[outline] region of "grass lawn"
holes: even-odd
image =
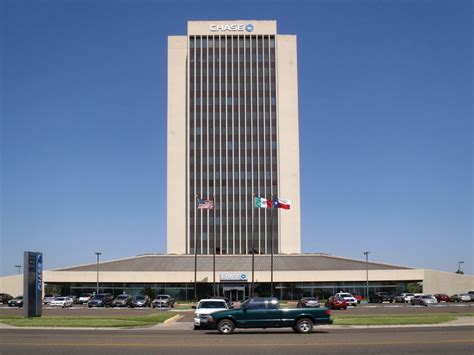
[[[335,325],[399,325],[422,324],[436,324],[456,320],[460,316],[473,316],[474,314],[464,314],[442,313],[436,314],[414,314],[380,315],[331,315]]]
[[[130,317],[126,316],[111,316],[89,317],[68,317],[46,316],[30,318],[24,318],[20,316],[0,316],[0,322],[13,326],[26,327],[89,327],[93,328],[108,327],[136,327],[151,326],[164,321],[176,315],[175,313],[167,312],[143,316]]]

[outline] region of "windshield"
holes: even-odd
[[[93,298],[99,300],[100,300],[104,298],[104,295],[97,295]]]
[[[353,296],[349,293],[341,293],[340,296],[343,297],[351,297]]]
[[[145,298],[145,296],[136,296],[135,299],[138,300],[144,300]]]
[[[88,294],[81,294],[80,297],[90,297],[90,295]]]
[[[65,299],[65,297],[56,297],[55,300],[58,301],[64,301]]]
[[[166,295],[159,295],[158,294],[157,299],[167,299],[170,297]]]
[[[198,306],[198,309],[204,309],[202,308],[209,309],[222,308],[226,308],[226,303],[223,301],[203,301],[205,302],[200,302]]]
[[[126,295],[121,295],[116,298],[119,300],[127,299],[129,297]]]

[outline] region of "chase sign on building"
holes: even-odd
[[[210,28],[210,31],[215,32],[242,32],[244,31],[249,32],[253,32],[254,28],[255,27],[251,24],[246,24],[248,25],[242,24],[211,24],[209,28]]]
[[[220,281],[248,281],[248,277],[246,273],[235,273],[221,272],[220,275]]]

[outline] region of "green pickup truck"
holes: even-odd
[[[295,332],[302,333],[307,333],[311,332],[314,324],[331,324],[330,314],[330,310],[324,307],[318,308],[307,308],[285,309],[280,308],[277,298],[251,298],[242,303],[240,308],[215,312],[204,317],[201,321],[201,329],[216,329],[222,334],[230,334],[237,328],[274,328],[291,327]]]

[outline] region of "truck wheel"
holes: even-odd
[[[298,320],[296,324],[296,331],[299,333],[309,333],[312,331],[313,325],[312,321],[310,319],[306,318],[301,318],[303,319]]]
[[[235,326],[234,322],[228,319],[223,319],[225,320],[222,320],[218,323],[217,328],[220,334],[229,334],[233,332],[235,328]]]

